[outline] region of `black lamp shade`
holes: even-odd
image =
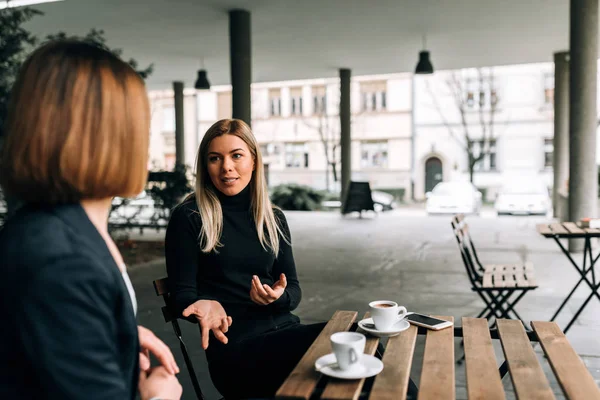
[[[198,73],[197,79],[195,83],[195,89],[204,90],[210,89],[210,84],[207,78],[207,74],[206,70],[199,70]]]
[[[419,54],[419,60],[415,70],[415,74],[431,74],[434,72],[432,62],[431,64],[430,58],[429,51],[420,51]]]

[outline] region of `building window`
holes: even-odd
[[[162,122],[162,131],[168,133],[175,132],[175,110],[173,106],[163,107],[162,118],[163,118]]]
[[[553,166],[553,157],[554,149],[553,138],[545,138],[544,141],[544,168],[552,168]]]
[[[387,85],[385,81],[380,82],[362,82],[360,86],[361,94],[362,110],[367,112],[378,111],[383,111],[387,109]]]
[[[280,153],[280,146],[277,144],[271,143],[267,143],[269,144],[262,144],[260,145],[261,151],[263,157],[268,156],[272,156],[279,155]]]
[[[309,155],[307,145],[304,143],[287,143],[285,146],[285,160],[287,168],[308,168],[309,164]]]
[[[489,151],[485,155],[482,160],[477,163],[474,168],[475,171],[497,171],[497,146],[496,139],[490,139],[489,142]],[[484,140],[477,140],[473,142],[473,155],[476,159],[479,157],[482,151],[486,149]]]
[[[554,104],[554,75],[550,73],[544,75],[544,100],[545,104],[550,105]]]
[[[483,83],[478,79],[466,79],[466,88],[465,101],[468,108],[475,108],[477,104],[481,109],[487,106],[496,107],[498,103],[498,93],[491,77],[484,77]]]
[[[280,164],[281,144],[267,143],[262,145],[261,143],[260,148],[262,156],[264,162],[268,162],[270,164],[276,165]]]
[[[378,141],[376,142],[361,142],[361,168],[387,168],[388,164],[388,141]]]
[[[269,91],[270,114],[268,115],[275,117],[281,116],[281,94],[279,89],[273,89]]]
[[[302,88],[292,88],[290,89],[291,107],[291,115],[298,116],[302,115],[303,111],[303,107]]]
[[[326,113],[326,92],[324,86],[312,87],[313,109],[313,114],[322,114]]]
[[[296,98],[295,97],[291,98],[291,114],[294,115],[302,115],[302,98],[300,97]]]

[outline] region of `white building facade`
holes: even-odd
[[[287,183],[308,185],[317,189],[339,192],[340,166],[339,79],[318,79],[314,80],[252,84],[252,129],[261,147],[270,187]],[[352,82],[352,179],[370,181],[372,188],[386,189],[401,194],[410,191],[412,115],[411,92],[411,74],[395,74],[382,76],[356,77]],[[184,107],[185,133],[185,164],[194,166],[196,152],[203,134],[217,120],[231,117],[231,87],[214,87],[209,91],[185,91]],[[171,169],[175,161],[175,129],[172,91],[151,92],[152,114],[152,129],[150,163],[153,168]]]
[[[415,195],[420,200],[437,181],[470,180],[468,154],[466,150],[466,134],[473,141],[472,154],[477,156],[483,146],[485,156],[475,167],[473,183],[485,192],[487,200],[493,200],[500,187],[508,180],[526,176],[541,180],[550,188],[553,183],[552,161],[553,157],[553,102],[554,86],[553,63],[547,63],[452,71],[441,71],[429,76],[415,76],[415,83]],[[461,114],[461,107],[464,115],[464,124]]]
[[[368,180],[372,188],[391,191],[407,199],[422,200],[437,181],[469,180],[468,156],[465,148],[465,130],[457,100],[461,99],[468,133],[473,142],[474,155],[478,154],[482,146],[490,151],[475,168],[474,184],[485,192],[487,200],[493,200],[500,187],[508,180],[518,176],[530,175],[544,181],[548,187],[552,187],[553,129],[553,63],[544,63],[457,71],[437,71],[434,75],[391,74],[387,75],[353,77],[351,90],[352,124],[352,180]],[[339,133],[339,79],[333,78],[252,84],[252,129],[261,147],[270,187],[285,183],[298,183],[321,189],[339,191],[340,162]],[[217,120],[231,117],[231,87],[219,86],[207,91],[186,90],[184,104],[185,136],[185,164],[193,166],[202,135]],[[175,161],[174,111],[172,91],[150,93],[152,106],[151,167],[155,169],[171,169]],[[484,133],[481,118],[485,120],[486,143],[481,143]],[[448,83],[454,79],[460,89],[459,93]],[[338,183],[334,178],[331,163],[336,164]],[[492,103],[494,107],[493,124],[490,120]]]

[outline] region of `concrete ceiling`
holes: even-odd
[[[66,0],[35,6],[46,14],[29,22],[28,28],[40,35],[61,31],[81,36],[92,28],[103,29],[111,47],[125,49],[124,57],[135,57],[144,66],[154,62],[155,69],[147,84],[152,88],[169,88],[173,80],[183,80],[187,88],[192,86],[202,57],[212,85],[229,84],[228,9],[241,8],[251,11],[252,30],[253,80],[258,82],[330,77],[337,76],[339,67],[351,68],[353,76],[414,71],[424,34],[436,69],[552,61],[552,52],[568,49],[569,0],[561,0],[265,0]]]

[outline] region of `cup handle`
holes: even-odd
[[[350,356],[350,364],[353,364],[357,362],[358,360],[358,356],[356,351],[354,348],[350,348],[349,350]]]
[[[404,306],[400,306],[399,309],[398,315],[398,319],[399,321],[405,318],[407,314],[407,310]]]

